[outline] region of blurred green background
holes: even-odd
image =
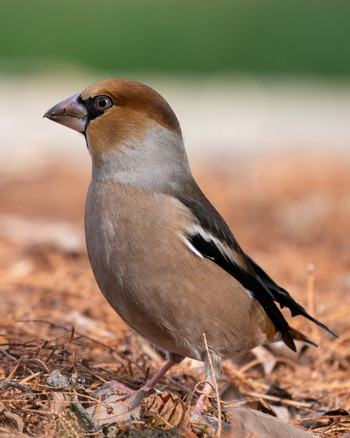
[[[283,75],[313,75],[342,77],[350,75],[350,0],[296,0],[287,2],[282,0],[86,0],[1,0],[0,25],[0,70],[7,72],[41,71],[53,66],[69,64],[99,71],[137,71],[163,73],[192,73],[196,74],[224,72]]]
[[[321,150],[333,155],[350,151],[350,0],[127,0],[0,0],[0,92],[5,105],[0,106],[0,174],[7,174],[23,162],[22,169],[35,161],[39,164],[54,155],[70,162],[73,153],[89,167],[89,158],[80,147],[81,139],[72,132],[42,119],[42,114],[55,103],[84,89],[87,85],[109,77],[126,77],[146,83],[161,93],[169,102],[178,116],[183,128],[188,154],[196,161],[209,155],[220,158],[229,154],[245,156],[294,153],[304,156],[306,151],[319,154]]]

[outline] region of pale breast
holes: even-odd
[[[186,244],[184,231],[193,219],[190,212],[178,201],[164,194],[146,192],[123,184],[100,182],[92,182],[88,192],[85,217],[86,239],[90,261],[98,285],[111,306],[128,324],[151,342],[168,351],[201,360],[204,354],[203,337],[205,332],[210,347],[217,353],[226,357],[240,352],[247,351],[266,340],[266,334],[262,332],[256,322],[257,305],[238,282],[213,262],[197,255]]]

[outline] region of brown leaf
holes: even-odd
[[[104,425],[116,422],[126,422],[131,418],[135,419],[139,418],[140,411],[142,402],[144,398],[148,393],[140,390],[130,395],[112,395],[106,398],[102,403],[98,403],[86,409],[87,413],[93,417],[100,425]]]
[[[232,423],[227,431],[223,436],[225,438],[252,438],[255,434],[260,438],[282,437],[285,438],[311,438],[316,436],[286,423],[267,414],[242,407],[238,408],[232,408],[228,409],[230,421]]]
[[[141,417],[159,427],[178,427],[181,423],[184,411],[184,403],[180,398],[168,392],[164,392],[159,394],[153,394],[146,398],[143,402],[141,410]]]

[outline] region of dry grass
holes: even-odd
[[[349,417],[346,412],[320,417],[318,413],[350,408],[350,300],[349,296],[350,284],[350,163],[314,158],[300,160],[294,159],[247,163],[242,161],[234,170],[199,167],[195,172],[204,190],[227,220],[245,250],[255,259],[302,304],[340,336],[337,340],[301,318],[293,319],[293,325],[321,344],[321,349],[309,348],[296,354],[266,352],[241,358],[235,365],[227,361],[224,368],[225,382],[243,395],[250,406],[273,412],[274,406],[285,407],[284,413],[291,422],[324,437],[337,437],[350,431]],[[105,382],[115,378],[136,390],[159,367],[159,360],[141,339],[133,335],[109,307],[95,285],[84,249],[67,252],[52,244],[36,238],[25,239],[9,232],[0,234],[1,321],[0,328],[0,433],[10,432],[19,436],[78,436],[103,434],[93,431],[79,409],[97,403],[92,393]],[[1,213],[13,214],[35,222],[39,219],[50,220],[56,216],[80,227],[87,176],[72,175],[60,169],[54,169],[31,180],[0,184]],[[188,361],[173,368],[157,387],[185,400],[203,374]],[[71,379],[64,389],[48,385],[47,379],[55,369]],[[163,428],[174,424],[166,420],[160,425],[145,415],[143,422],[134,423],[133,428]],[[176,402],[177,422],[186,403]],[[160,412],[169,397],[157,401]],[[194,428],[191,433],[204,436],[207,432]],[[209,411],[216,413],[215,396]],[[263,361],[270,361],[271,369],[261,366]],[[307,415],[315,416],[316,420],[302,420]],[[25,192],[27,201],[20,204]],[[119,428],[126,434],[125,425]],[[315,269],[307,271],[311,263]]]

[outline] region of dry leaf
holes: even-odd
[[[159,427],[178,427],[181,423],[184,411],[184,403],[180,398],[168,392],[164,392],[159,394],[152,394],[143,401],[141,412],[141,417]]]
[[[149,395],[149,392],[143,391],[140,390],[130,395],[112,395],[106,398],[102,403],[98,403],[86,409],[87,413],[100,423],[100,425],[104,425],[116,422],[127,422],[130,418],[135,419],[140,419],[140,414],[141,406],[143,399]]]
[[[260,438],[270,438],[274,437],[293,438],[316,438],[315,435],[309,433],[264,413],[241,407],[237,408],[230,408],[227,410],[231,424],[228,429],[223,435],[224,438],[252,438],[255,434]]]

